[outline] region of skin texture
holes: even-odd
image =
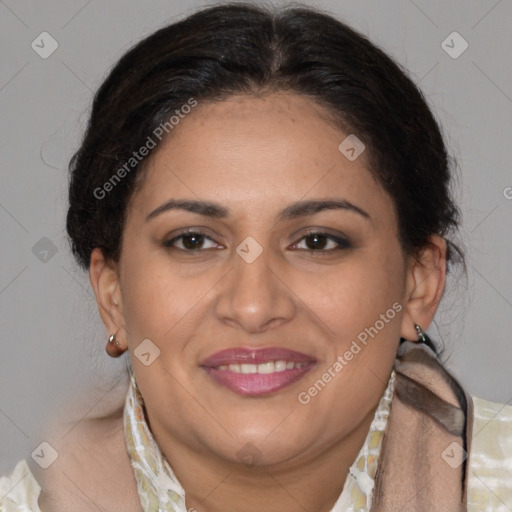
[[[186,492],[188,506],[200,511],[330,511],[341,491],[346,475],[364,440],[391,371],[400,337],[416,340],[415,322],[426,329],[432,320],[444,290],[447,248],[443,237],[435,236],[417,259],[403,253],[398,238],[398,223],[391,199],[367,170],[365,154],[350,162],[337,148],[347,135],[327,121],[327,113],[310,99],[284,92],[259,96],[236,96],[218,103],[200,103],[149,157],[143,182],[130,201],[119,263],[106,261],[97,247],[91,257],[90,278],[108,334],[118,331],[121,350],[129,350],[136,378],[145,401],[150,428]],[[311,355],[318,363],[303,379],[266,397],[244,397],[216,384],[198,364],[222,348],[279,346]],[[365,329],[373,325],[396,302],[403,307],[307,406],[298,402],[298,393],[308,390]],[[332,209],[280,222],[278,212],[298,200],[333,199],[348,201],[368,213],[369,219],[349,209]],[[148,214],[170,199],[209,200],[229,209],[230,215],[221,219],[181,210],[169,210],[146,221]],[[149,367],[142,364],[133,353],[143,339],[149,339],[160,349],[160,355]],[[254,238],[264,251],[253,263],[247,263],[235,250],[248,235]],[[200,250],[185,252],[191,240],[177,239],[172,248],[163,245],[189,228],[206,235]],[[243,464],[237,454],[249,442],[256,446],[260,458],[252,468]],[[349,239],[349,246],[336,249],[337,243],[329,238],[311,239],[308,230]]]

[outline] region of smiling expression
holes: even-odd
[[[327,121],[327,113],[312,101],[290,93],[275,93],[262,97],[234,96],[223,102],[200,103],[149,158],[140,186],[130,200],[122,242],[119,277],[124,327],[133,366],[153,433],[162,445],[179,444],[235,463],[239,449],[248,441],[261,448],[262,463],[283,463],[313,456],[349,435],[377,404],[389,378],[400,336],[402,315],[395,315],[307,406],[296,399],[343,356],[364,329],[372,326],[395,303],[404,302],[407,265],[398,237],[398,224],[392,200],[368,171],[364,152],[352,162],[337,149],[347,135]],[[159,356],[147,367],[136,356],[136,349],[145,338],[160,349]]]

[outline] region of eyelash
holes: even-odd
[[[351,246],[350,242],[346,239],[332,235],[328,233],[316,231],[310,231],[304,235],[296,242],[292,245],[296,245],[307,238],[313,236],[324,237],[331,241],[333,241],[339,245],[333,249],[297,249],[300,250],[304,250],[317,253],[329,253],[336,251],[350,248]],[[176,241],[189,236],[198,235],[203,237],[206,239],[213,241],[209,236],[199,231],[187,231],[163,243],[164,247],[171,249],[176,249],[184,252],[195,253],[204,251],[209,249],[185,249],[174,247],[172,246]]]

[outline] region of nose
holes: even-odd
[[[275,263],[270,262],[269,249],[264,249],[262,253],[253,261],[249,263],[237,254],[233,254],[233,260],[234,267],[221,283],[220,293],[215,305],[215,312],[218,319],[223,322],[242,329],[247,332],[253,334],[264,331],[290,321],[296,313],[296,303],[293,292],[286,280],[285,272]]]

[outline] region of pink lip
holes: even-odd
[[[309,362],[315,362],[315,358],[305,354],[278,347],[272,347],[257,349],[250,349],[242,347],[227,349],[220,351],[205,359],[200,366],[214,368],[221,365],[238,364],[246,363],[247,364],[258,364],[270,361],[284,360],[288,361],[308,363]]]
[[[278,347],[273,347],[258,349],[249,349],[241,347],[220,351],[207,358],[201,365],[210,377],[219,384],[241,395],[258,396],[268,394],[284,388],[299,380],[316,365],[316,360],[312,357],[305,354]],[[288,362],[304,363],[304,367],[288,369],[270,374],[247,374],[237,373],[227,370],[219,370],[218,366],[233,364],[258,364],[270,361],[277,361],[284,360]]]

